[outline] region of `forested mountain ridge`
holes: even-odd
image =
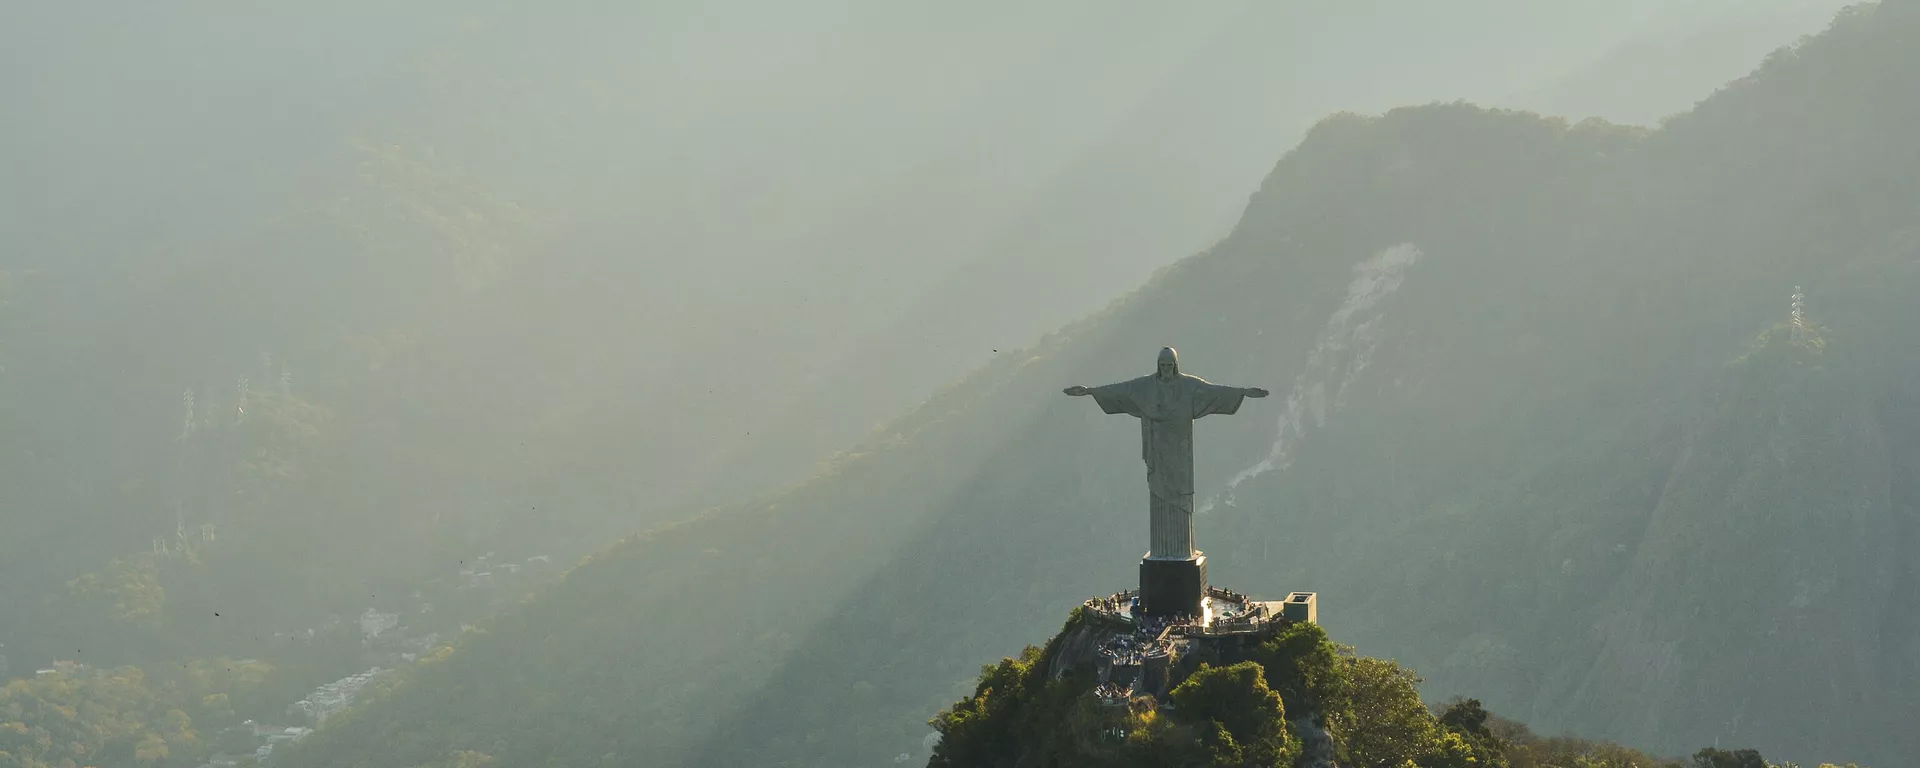
[[[1920,459],[1920,341],[1911,296],[1920,283],[1919,6],[1890,2],[1846,11],[1830,29],[1653,132],[1445,105],[1328,119],[1278,165],[1226,242],[1174,266],[1098,315],[1002,358],[891,423],[820,476],[762,504],[722,511],[614,547],[311,743],[300,764],[411,766],[471,749],[514,765],[617,763],[645,755],[661,764],[869,764],[920,748],[925,713],[970,689],[974,663],[1047,628],[1061,606],[1129,582],[1140,539],[1137,450],[1131,430],[1058,395],[1059,386],[1139,376],[1163,342],[1181,347],[1183,365],[1210,380],[1275,389],[1249,417],[1202,422],[1199,487],[1221,490],[1197,525],[1217,582],[1257,594],[1309,587],[1321,592],[1326,625],[1367,653],[1398,656],[1430,675],[1429,695],[1470,692],[1532,724],[1678,752],[1723,737],[1792,758],[1811,754],[1885,764],[1920,748],[1896,719],[1919,691],[1910,569],[1896,556],[1914,536],[1915,487],[1897,468]],[[1797,338],[1781,329],[1794,285],[1806,285],[1812,330]]]

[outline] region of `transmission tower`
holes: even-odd
[[[195,407],[195,396],[193,390],[189,389],[182,394],[183,418],[183,426],[180,438],[184,439],[190,436],[194,429]]]
[[[235,424],[240,423],[244,418],[250,392],[250,379],[244,376],[238,379],[237,388],[237,395],[238,403],[236,407]]]
[[[1803,341],[1806,335],[1806,329],[1804,299],[1804,295],[1800,286],[1795,286],[1791,299],[1791,334],[1794,341]]]

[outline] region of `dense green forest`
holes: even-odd
[[[1423,671],[1427,696],[1471,695],[1546,732],[1571,731],[1676,755],[1719,739],[1798,760],[1812,754],[1888,765],[1920,749],[1902,719],[1920,692],[1909,548],[1920,498],[1906,468],[1920,458],[1920,354],[1912,296],[1920,284],[1919,6],[1892,1],[1846,10],[1827,32],[1771,56],[1755,71],[1653,131],[1446,104],[1327,118],[1273,169],[1230,237],[1087,318],[993,362],[895,420],[811,480],[765,502],[736,506],[627,540],[587,561],[542,598],[504,614],[299,750],[299,765],[410,766],[476,753],[513,765],[620,763],[644,754],[661,764],[873,764],[922,747],[924,714],[975,689],[973,662],[1045,630],[1060,606],[1128,582],[1138,544],[1137,459],[1124,429],[1058,397],[1060,386],[1139,376],[1160,344],[1173,343],[1197,375],[1276,391],[1247,418],[1202,423],[1200,487],[1218,489],[1197,523],[1217,580],[1256,594],[1315,588],[1327,627],[1368,653],[1389,654]],[[1805,287],[1804,317],[1790,312],[1795,286]]]

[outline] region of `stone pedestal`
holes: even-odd
[[[1140,567],[1140,594],[1141,610],[1146,616],[1201,615],[1203,598],[1207,584],[1206,561],[1204,554],[1197,553],[1193,558],[1177,560],[1143,558]]]

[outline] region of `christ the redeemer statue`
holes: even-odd
[[[1142,448],[1150,493],[1150,549],[1142,565],[1142,600],[1149,614],[1196,612],[1205,586],[1205,558],[1194,548],[1193,525],[1194,470],[1193,455],[1193,420],[1212,414],[1235,414],[1245,397],[1264,398],[1268,390],[1217,385],[1179,371],[1176,351],[1169,346],[1160,350],[1156,374],[1098,387],[1072,386],[1063,391],[1069,396],[1092,396],[1106,414],[1127,414],[1140,419]]]

